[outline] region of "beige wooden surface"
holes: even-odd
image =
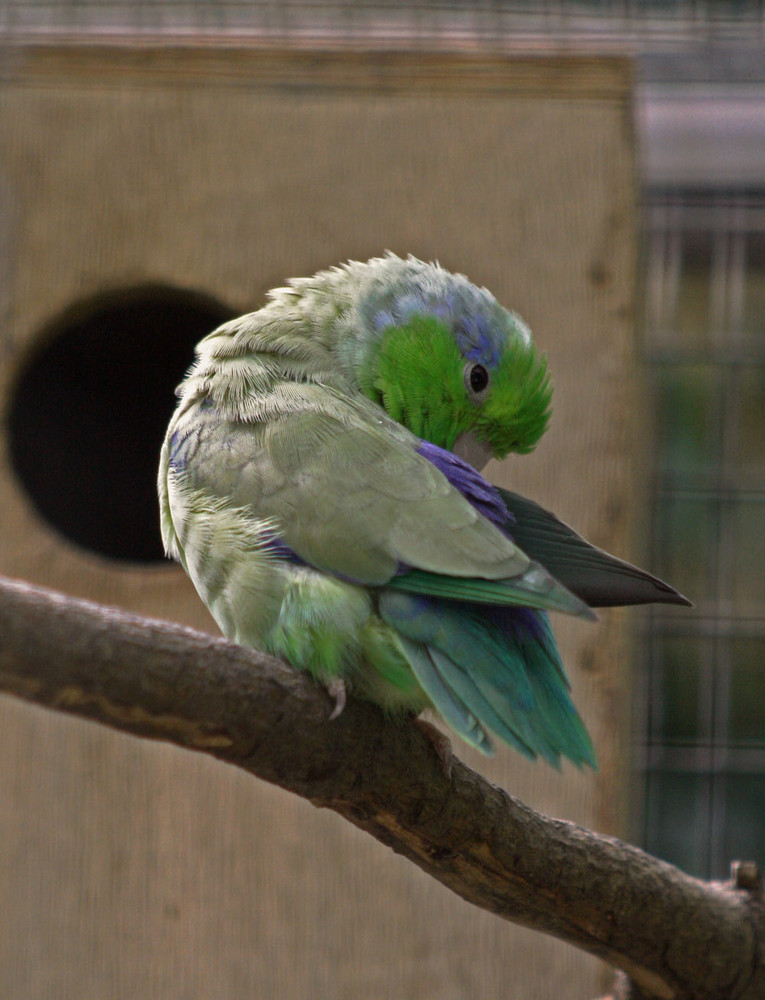
[[[16,372],[39,329],[79,298],[152,280],[206,292],[243,310],[260,304],[265,289],[339,260],[370,257],[387,249],[431,259],[467,274],[525,317],[548,356],[556,387],[552,427],[534,455],[488,468],[489,477],[546,503],[601,545],[625,555],[638,511],[640,422],[633,401],[634,198],[628,66],[618,61],[551,58],[500,59],[203,51],[49,49],[7,51],[0,81],[0,206],[2,214],[0,405],[7,400]],[[119,735],[2,697],[0,704],[0,997],[47,998],[403,998],[589,998],[603,991],[603,967],[568,947],[480,913],[342,821],[212,760]],[[606,610],[599,625],[555,620],[578,703],[593,734],[602,767],[597,776],[533,765],[504,749],[491,762],[455,746],[461,757],[540,811],[617,833],[625,815],[629,618]],[[121,566],[76,549],[39,520],[9,470],[5,434],[0,437],[0,572],[156,616],[215,630],[180,569]]]

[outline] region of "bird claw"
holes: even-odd
[[[434,749],[446,777],[451,778],[453,758],[452,744],[448,737],[432,724],[421,718],[416,718],[412,721],[424,734],[428,739]]]
[[[347,696],[347,688],[345,683],[342,678],[334,678],[325,685],[327,692],[334,701],[334,707],[329,717],[330,722],[336,720],[342,713],[346,704]]]

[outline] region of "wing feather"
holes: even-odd
[[[668,584],[656,577],[623,560],[617,558],[589,543],[553,514],[531,500],[506,490],[496,488],[514,519],[506,525],[513,538],[531,558],[539,561],[552,575],[591,607],[616,606],[647,603],[669,603],[690,606],[691,602]]]
[[[502,531],[474,508],[433,464],[417,452],[418,439],[386,416],[383,410],[364,398],[349,398],[328,387],[291,384],[280,409],[278,397],[262,402],[269,419],[248,422],[228,420],[202,399],[181,409],[170,429],[164,462],[180,481],[279,525],[280,539],[306,563],[323,572],[366,585],[384,585],[410,568],[429,574],[434,587],[447,578],[482,581],[514,581],[500,600],[523,603],[526,594],[545,607],[559,607],[567,602],[545,596],[565,593],[541,567],[533,567],[525,553]],[[562,609],[580,613],[584,606],[573,599]],[[426,588],[429,576],[422,576],[416,585]],[[465,600],[477,597],[466,591]]]

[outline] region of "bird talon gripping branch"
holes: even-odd
[[[347,690],[345,681],[340,677],[333,677],[326,685],[327,692],[334,701],[334,708],[329,716],[329,720],[333,721],[341,715],[345,707],[347,699]]]

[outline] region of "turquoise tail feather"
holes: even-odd
[[[594,751],[588,733],[569,696],[569,688],[546,613],[523,608],[470,605],[386,589],[380,594],[379,611],[384,620],[398,631],[404,651],[416,676],[437,710],[464,740],[486,753],[492,752],[487,730],[529,758],[542,757],[557,768],[563,755],[579,766],[597,767]]]
[[[471,710],[442,676],[433,659],[434,650],[400,635],[399,640],[403,650],[417,679],[449,726],[468,743],[488,755],[493,754],[493,747],[485,730]]]

